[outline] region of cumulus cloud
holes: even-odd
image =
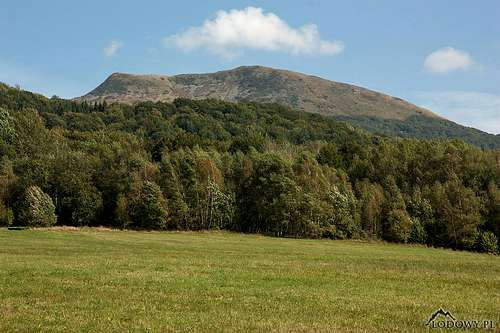
[[[112,57],[124,46],[123,42],[122,42],[118,40],[111,40],[103,50],[104,55],[107,57]]]
[[[315,24],[310,24],[295,28],[291,27],[283,20],[273,13],[265,12],[260,8],[248,7],[241,10],[219,11],[213,19],[206,20],[201,26],[191,27],[181,33],[164,38],[166,43],[177,47],[185,51],[190,51],[196,49],[206,49],[211,52],[226,58],[232,58],[241,53],[246,49],[287,52],[293,54],[310,54],[333,55],[340,53],[344,48],[343,42],[322,40]]]
[[[456,70],[464,70],[470,67],[473,63],[471,56],[466,52],[455,49],[451,47],[446,47],[441,49],[440,49],[433,52],[427,56],[424,62],[424,68],[428,71],[432,73],[439,73],[437,74],[445,73]]]
[[[426,108],[430,109],[446,118],[465,125],[480,129],[487,132],[495,134],[500,134],[500,100],[500,95],[480,92],[462,91],[445,91],[441,92],[421,92],[416,95],[416,103]]]

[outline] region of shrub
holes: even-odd
[[[479,240],[480,236],[480,232],[476,229],[474,229],[467,235],[462,238],[458,244],[459,248],[462,248],[468,250],[473,251],[478,249]]]
[[[37,186],[29,186],[26,191],[18,213],[18,224],[30,227],[34,227],[38,226],[43,227],[53,226],[56,222],[55,207],[49,195],[45,193]]]
[[[496,253],[498,249],[498,242],[496,237],[492,232],[486,231],[488,232],[481,232],[478,239],[478,250],[482,252],[491,253]]]
[[[329,225],[328,225],[322,228],[321,229],[321,237],[323,238],[336,239],[337,237],[337,229],[335,225],[333,224]]]

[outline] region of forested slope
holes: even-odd
[[[372,117],[348,117],[340,116],[334,118],[340,121],[344,121],[363,128],[373,133],[384,135],[414,138],[435,139],[445,139],[456,138],[485,149],[500,149],[500,135],[489,134],[474,128],[466,127],[448,120],[436,118],[433,119],[421,117],[410,117],[403,121],[394,119],[383,119]]]

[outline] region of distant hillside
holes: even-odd
[[[373,132],[395,136],[426,138],[457,138],[484,148],[500,148],[500,137],[460,125],[442,118],[428,110],[424,109],[398,98],[359,87],[327,80],[317,77],[289,71],[256,66],[250,66],[206,74],[185,74],[172,76],[152,75],[135,75],[120,73],[113,74],[94,90],[76,100],[92,102],[101,101],[126,103],[130,104],[141,101],[163,101],[170,102],[177,98],[201,99],[214,98],[226,101],[238,101],[245,100],[268,103],[277,103],[308,112],[317,113],[355,124]]]
[[[500,135],[495,135],[483,132],[477,129],[463,126],[451,121],[444,119],[413,116],[405,120],[384,119],[373,117],[358,117],[338,116],[334,118],[340,121],[344,121],[360,127],[374,133],[392,136],[409,137],[413,137],[427,139],[444,139],[457,138],[480,147],[487,148],[500,148]]]

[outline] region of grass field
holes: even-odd
[[[209,233],[174,233],[115,231],[92,229],[68,231],[9,231],[0,228],[0,332],[166,332],[170,331],[247,332],[351,332],[426,331],[425,322],[434,311],[441,307],[461,319],[481,319],[500,320],[500,257],[471,253],[369,242],[282,239],[261,236],[213,232]]]

